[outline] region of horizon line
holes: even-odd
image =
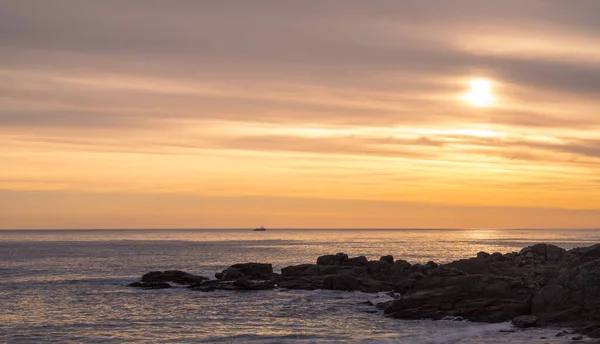
[[[463,228],[441,227],[270,227],[266,231],[281,230],[600,230],[600,227],[570,227],[564,228],[556,227],[552,228],[540,227],[511,227],[481,228],[467,227]],[[182,231],[235,230],[252,230],[254,227],[181,227],[169,228],[165,227],[153,228],[133,227],[135,228],[0,228],[0,232],[3,231],[163,231],[178,230]]]

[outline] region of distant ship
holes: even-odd
[[[253,231],[266,231],[266,227],[265,229],[262,225],[260,228],[254,228]]]

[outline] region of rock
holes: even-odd
[[[325,289],[340,290],[351,291],[358,290],[360,285],[358,280],[355,276],[348,274],[342,274],[338,275],[328,276],[323,285]]]
[[[568,297],[568,291],[563,287],[556,284],[552,284],[544,287],[532,297],[532,314],[544,316],[546,321],[549,320],[551,312],[562,311],[561,306],[565,306],[565,302]]]
[[[220,279],[209,281],[204,277],[176,270],[168,271],[153,271],[143,275],[141,281],[128,285],[140,288],[171,288],[170,283],[188,284],[190,289],[203,291],[222,290],[242,291],[271,289],[277,286],[286,289],[326,289],[369,292],[396,291],[401,296],[380,306],[384,308],[387,316],[408,319],[455,319],[459,317],[472,321],[499,322],[512,320],[516,327],[527,327],[534,323],[553,324],[578,327],[577,334],[600,337],[600,244],[589,247],[571,249],[567,251],[554,245],[542,243],[523,248],[518,254],[514,252],[505,254],[480,252],[476,257],[458,260],[447,264],[428,263],[424,265],[410,263],[401,259],[394,261],[393,256],[383,256],[377,261],[369,261],[363,256],[351,258],[343,253],[318,257],[317,264],[305,264],[283,267],[281,275],[274,274],[271,264],[252,263],[236,264],[216,275]]]
[[[530,252],[532,252],[532,248],[533,247],[529,246],[527,247],[526,247],[520,250],[519,255],[525,255]]]
[[[172,288],[172,287],[169,283],[163,282],[150,282],[152,283],[144,282],[135,282],[128,285],[130,287],[136,287],[146,289],[163,289]]]
[[[530,315],[522,315],[513,319],[512,322],[513,325],[518,328],[526,328],[533,327],[537,326],[538,322],[538,318],[536,316]]]
[[[338,253],[335,255],[327,255],[321,256],[317,258],[317,265],[341,265],[344,261],[348,260],[348,255],[343,253]]]
[[[439,319],[449,316],[461,316],[472,321],[499,322],[508,321],[529,311],[529,295],[525,293],[518,293],[521,287],[519,280],[505,276],[486,274],[475,274],[444,277],[436,276],[427,276],[414,283],[411,291],[393,302],[384,312],[389,316],[407,319],[420,319],[424,318]]]
[[[486,259],[476,258],[471,258],[469,259],[463,259],[449,263],[444,265],[444,267],[458,270],[463,271],[470,274],[478,274],[482,273],[489,272],[490,268],[490,261]]]
[[[314,276],[325,275],[338,274],[352,271],[355,267],[351,266],[331,265],[300,264],[302,265],[290,266],[282,268],[281,278],[289,278],[305,276]]]
[[[239,279],[235,281],[234,280],[233,285],[241,289],[248,290],[264,290],[273,289],[275,288],[275,284],[268,281],[261,281],[257,282],[247,279]]]
[[[318,275],[318,265],[310,264],[300,264],[302,265],[289,266],[281,269],[281,278],[293,278],[297,277],[304,276]]]
[[[208,292],[218,290],[235,290],[238,288],[233,285],[233,282],[227,281],[214,280],[210,280],[192,285],[187,288],[197,291]]]
[[[150,289],[165,289],[172,288],[172,286],[168,283],[164,282],[166,283],[157,282],[159,283],[153,283],[145,284],[141,287],[143,288]]]
[[[540,243],[532,246],[527,247],[521,250],[520,254],[532,258],[537,256],[546,260],[550,260],[557,261],[563,259],[565,255],[566,250],[559,247],[551,244]]]
[[[186,285],[190,285],[194,283],[205,281],[210,279],[203,276],[195,275],[182,271],[176,270],[168,270],[166,271],[152,271],[145,274],[141,277],[142,282],[150,284],[154,284],[164,282],[172,282],[178,284]]]
[[[404,260],[398,260],[391,266],[390,271],[390,278],[395,281],[397,281],[403,278],[409,273],[412,266],[410,263]]]
[[[564,258],[566,253],[566,250],[557,246],[549,244],[546,244],[546,259],[556,261],[560,260]]]
[[[376,304],[375,307],[380,310],[384,310],[388,308],[392,303],[394,301],[387,301],[385,302],[381,302]]]
[[[576,332],[594,338],[600,338],[600,323],[597,323],[590,325],[583,328],[578,328]]]
[[[324,284],[324,281],[327,275],[321,276],[315,276],[292,278],[283,278],[277,282],[277,286],[281,288],[290,289],[308,290],[327,289]]]
[[[223,281],[233,281],[242,278],[246,276],[241,270],[234,268],[229,268],[225,270],[220,274],[219,279]]]
[[[389,265],[393,265],[394,263],[394,257],[391,255],[387,255],[385,256],[381,256],[379,260],[381,262],[385,262],[389,264]]]
[[[539,256],[546,257],[546,244],[542,243],[538,244],[536,244],[532,246],[531,247],[531,251],[533,254],[534,255]]]
[[[367,273],[370,275],[378,275],[387,274],[390,268],[390,264],[388,262],[382,261],[369,261],[366,266],[367,266]]]
[[[364,256],[358,256],[360,257],[356,257],[350,258],[342,262],[342,264],[349,265],[356,265],[363,266],[367,264],[368,263],[368,259]]]
[[[571,339],[575,341],[583,340],[583,337],[579,335],[580,336],[573,336]]]
[[[477,258],[481,259],[485,259],[490,257],[490,254],[486,252],[482,252],[484,251],[477,253]]]
[[[574,267],[563,269],[558,277],[551,281],[551,285],[542,288],[540,292],[535,295],[532,301],[532,312],[545,322],[552,322],[575,323],[580,322],[589,324],[600,321],[600,259],[596,259]],[[580,261],[579,257],[572,261]]]
[[[232,269],[236,269],[240,271],[244,275],[252,279],[268,279],[272,278],[274,274],[273,269],[271,264],[259,263],[244,263],[242,264],[235,264],[231,266],[225,270]]]
[[[436,263],[432,261],[429,261],[426,265],[425,263],[425,268],[428,269],[434,269],[438,267],[439,265]]]
[[[599,259],[600,259],[600,244],[597,244],[590,247],[585,248],[581,248],[577,258],[578,258],[580,264],[583,263],[594,260]]]

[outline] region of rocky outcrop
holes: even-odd
[[[392,317],[413,319],[420,318],[440,319],[449,316],[459,316],[474,321],[498,322],[512,320],[516,327],[524,327],[533,326],[538,323],[553,323],[575,325],[588,325],[585,330],[594,335],[600,335],[600,331],[596,331],[593,325],[600,322],[600,244],[587,248],[579,248],[568,251],[551,244],[537,244],[523,249],[518,253],[505,254],[480,252],[475,258],[461,260],[430,269],[416,269],[407,265],[400,268],[395,286],[396,290],[403,293],[402,297],[390,304],[385,310],[385,314]]]
[[[519,279],[506,276],[490,274],[472,274],[460,275],[451,270],[436,272],[437,276],[433,275],[427,275],[414,283],[410,291],[394,302],[385,310],[385,314],[398,318],[411,319],[419,319],[423,318],[440,319],[450,316],[459,316],[473,321],[496,322],[508,321],[517,316],[528,313],[529,303],[529,297],[528,290],[524,289]]]
[[[355,291],[371,292],[388,291],[393,290],[393,284],[389,276],[390,265],[384,258],[384,261],[369,261],[366,257],[362,256],[350,258],[345,253],[339,253],[335,255],[327,255],[318,257],[316,264],[304,264],[282,268],[281,276],[277,279],[277,285],[282,288],[293,289],[305,289],[309,290],[320,289]],[[392,262],[393,257],[389,256]]]
[[[141,277],[141,281],[129,284],[130,287],[137,287],[149,289],[161,289],[170,288],[173,286],[168,282],[181,285],[190,285],[210,280],[203,276],[195,275],[185,272],[177,270],[169,270],[167,271],[152,271],[145,274]]]
[[[187,285],[192,289],[201,291],[224,290],[262,290],[276,288],[315,290],[322,289],[371,292],[390,291],[401,294],[394,301],[379,305],[387,316],[408,319],[459,317],[473,321],[496,322],[512,321],[515,326],[523,328],[550,323],[581,326],[580,332],[593,336],[600,336],[600,244],[584,248],[577,248],[567,251],[554,245],[542,243],[523,248],[519,253],[492,253],[480,252],[474,257],[440,265],[434,262],[423,264],[413,264],[389,255],[370,261],[364,256],[352,258],[343,253],[318,257],[316,264],[302,264],[283,268],[280,275],[274,273],[271,264],[257,263],[234,264],[216,275],[217,281],[179,271],[156,271],[145,274],[140,281],[130,285],[145,288],[169,288],[171,283]]]

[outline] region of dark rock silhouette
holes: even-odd
[[[190,285],[196,283],[208,280],[208,278],[202,276],[196,275],[181,271],[177,270],[171,270],[167,271],[155,271],[149,272],[143,275],[141,279],[142,283],[151,284],[171,282],[177,284],[186,285]]]
[[[537,326],[538,322],[538,318],[532,315],[522,315],[517,317],[512,320],[512,324],[519,328],[526,328],[533,327]]]
[[[379,260],[381,262],[385,262],[391,265],[394,263],[394,257],[391,255],[387,255],[385,256],[381,256]]]
[[[208,280],[204,277],[177,271],[151,272],[142,276],[142,280],[130,286],[149,288],[170,287],[169,282],[187,285],[192,289],[202,291],[225,290],[261,290],[278,288],[311,290],[318,289],[371,292],[392,291],[401,295],[392,301],[378,304],[377,308],[383,309],[386,316],[405,319],[459,317],[473,321],[494,322],[513,321],[514,326],[523,328],[546,324],[558,324],[578,327],[578,332],[600,338],[600,244],[589,247],[572,249],[568,251],[554,245],[542,243],[523,248],[519,253],[492,253],[480,252],[473,258],[460,260],[445,264],[430,262],[426,264],[411,264],[404,260],[396,260],[391,256],[382,256],[378,261],[370,261],[364,256],[352,258],[343,253],[318,257],[316,264],[302,264],[283,268],[280,274],[273,273],[272,264],[254,263],[235,264],[216,274],[217,280]]]

